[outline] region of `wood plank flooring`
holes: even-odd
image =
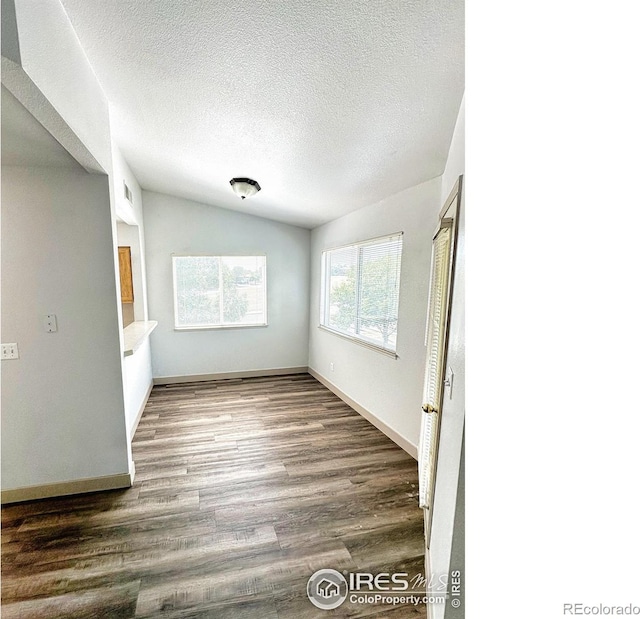
[[[165,618],[268,619],[339,617],[424,617],[424,607],[344,604],[334,611],[317,610],[306,597],[306,583],[311,574],[322,567],[350,571],[423,573],[422,511],[417,504],[417,462],[313,378],[307,374],[154,387],[134,438],[133,451],[137,474],[131,489],[8,505],[2,509],[2,619],[161,617]]]

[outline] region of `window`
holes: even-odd
[[[173,256],[174,309],[175,329],[206,328],[240,326],[263,326],[267,324],[266,296],[266,256],[204,256]]]
[[[402,233],[367,241],[323,252],[323,288],[321,314],[321,326],[338,333],[387,351],[395,352],[398,315],[398,306],[402,245]]]

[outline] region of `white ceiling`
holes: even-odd
[[[1,155],[2,165],[19,166],[38,166],[82,169],[76,161],[3,85],[1,91]]]
[[[129,0],[61,0],[111,105],[113,135],[142,187],[308,227],[315,226],[442,174],[463,90],[463,0],[279,0],[162,0],[138,2]],[[229,179],[246,175],[260,182],[262,192],[242,202],[230,189]]]

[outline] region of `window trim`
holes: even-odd
[[[173,288],[173,331],[201,331],[214,330],[237,329],[251,329],[268,327],[268,294],[267,287],[268,283],[267,266],[267,257],[266,253],[256,253],[248,254],[244,253],[224,254],[216,254],[205,252],[195,252],[191,253],[174,253],[170,254],[171,260],[172,288]],[[225,258],[256,257],[260,257],[264,258],[264,322],[255,323],[239,324],[204,325],[200,326],[177,326],[177,298],[175,262],[173,258],[179,258],[181,257],[202,257]]]
[[[393,233],[387,234],[372,238],[347,243],[322,249],[321,254],[321,278],[320,301],[320,323],[317,328],[375,351],[379,352],[395,359],[399,358],[397,351],[397,340],[396,343],[396,350],[391,350],[360,336],[343,332],[332,328],[327,324],[322,324],[326,319],[328,308],[327,285],[326,275],[327,257],[327,253],[349,247],[364,247],[368,245],[373,245],[385,240],[389,240],[395,237],[399,237],[402,243],[401,260],[404,249],[404,231],[398,231]],[[398,314],[399,312],[399,290],[398,288]],[[359,286],[355,289],[359,292]]]
[[[367,348],[381,353],[397,360],[400,356],[394,351],[388,349],[373,343],[367,340],[350,335],[330,328],[319,323],[318,328],[329,333]]]
[[[363,245],[374,244],[380,241],[391,239],[394,237],[404,237],[404,232],[400,230],[395,232],[361,240],[344,243],[340,245],[332,246],[322,249],[322,253],[324,253],[358,245]]]

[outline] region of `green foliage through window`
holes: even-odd
[[[266,324],[266,258],[262,256],[173,256],[175,320],[175,328],[196,328],[201,327]]]
[[[398,320],[398,308],[402,243],[401,234],[324,252],[324,282],[322,316],[322,324],[329,328],[379,346],[390,351],[395,351]]]

